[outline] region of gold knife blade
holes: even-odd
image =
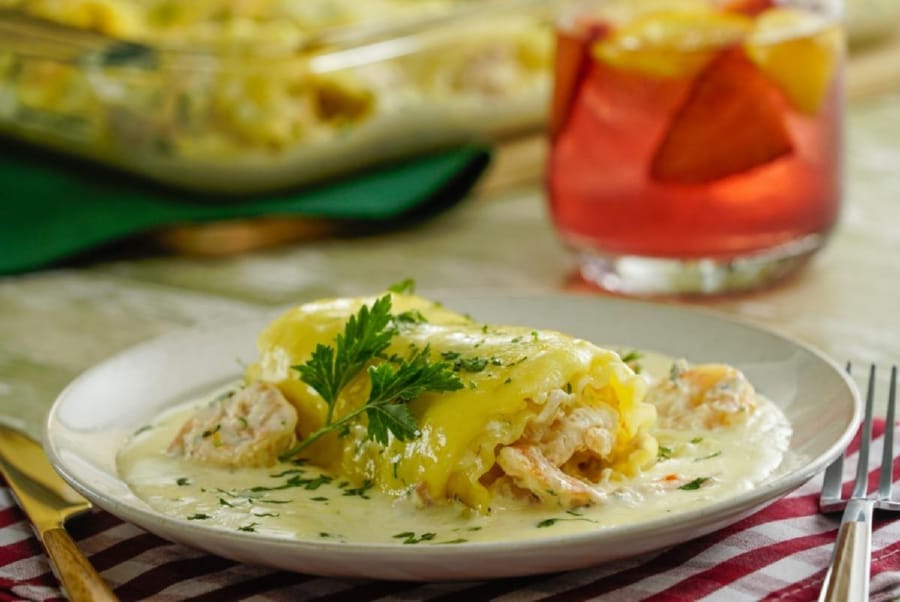
[[[103,580],[67,534],[63,527],[68,518],[86,512],[92,505],[65,483],[54,470],[39,444],[15,430],[0,424],[0,471],[6,480],[18,503],[32,523],[50,557],[58,576],[70,599],[77,602],[93,600],[112,601],[118,600]]]

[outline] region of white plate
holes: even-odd
[[[423,580],[488,578],[575,569],[662,548],[715,531],[746,516],[803,484],[835,458],[851,438],[859,422],[860,404],[856,389],[837,365],[814,350],[784,337],[712,314],[677,307],[585,296],[548,295],[524,297],[443,295],[442,300],[450,307],[489,322],[556,329],[593,341],[654,350],[696,361],[725,361],[743,370],[758,390],[779,405],[795,428],[789,450],[777,471],[752,491],[682,514],[625,526],[528,541],[462,544],[451,546],[405,546],[401,544],[360,544],[278,539],[257,534],[220,530],[160,514],[134,495],[116,473],[115,458],[127,435],[167,407],[240,375],[240,364],[255,360],[255,338],[272,315],[261,316],[257,321],[221,327],[190,330],[157,339],[127,350],[84,373],[64,390],[52,408],[46,426],[45,447],[54,465],[66,480],[98,506],[163,537],[236,560],[313,574]]]

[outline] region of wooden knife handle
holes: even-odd
[[[63,528],[53,528],[43,533],[43,541],[61,582],[65,589],[69,599],[73,602],[117,602],[117,598]]]

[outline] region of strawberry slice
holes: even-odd
[[[580,33],[559,31],[557,38],[555,65],[555,79],[550,119],[550,131],[551,135],[560,131],[567,117],[572,102],[585,76],[590,60],[589,49],[594,42],[608,35],[609,27],[601,22],[582,27]]]
[[[697,79],[684,104],[680,107],[654,156],[650,170],[652,179],[662,183],[701,184],[710,182],[767,164],[792,152],[793,145],[776,99],[776,92],[767,78],[750,62],[738,47],[722,52]]]
[[[726,12],[738,13],[749,16],[755,16],[767,10],[775,7],[773,0],[727,0],[722,7]]]

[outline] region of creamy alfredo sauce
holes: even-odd
[[[197,405],[210,402],[221,390],[208,397],[183,404],[161,415],[153,424],[138,430],[118,456],[119,473],[138,496],[159,512],[217,528],[294,539],[363,543],[448,544],[484,541],[517,540],[595,530],[676,515],[750,490],[778,466],[789,444],[791,430],[786,418],[776,406],[763,398],[745,423],[717,429],[659,430],[655,432],[661,451],[657,464],[610,495],[605,503],[574,510],[537,508],[516,502],[495,505],[490,515],[482,515],[457,503],[420,508],[408,500],[392,498],[363,483],[352,483],[312,466],[287,462],[268,468],[230,469],[200,464],[169,456],[164,451]],[[670,359],[652,355],[641,362],[652,372],[669,369]]]

